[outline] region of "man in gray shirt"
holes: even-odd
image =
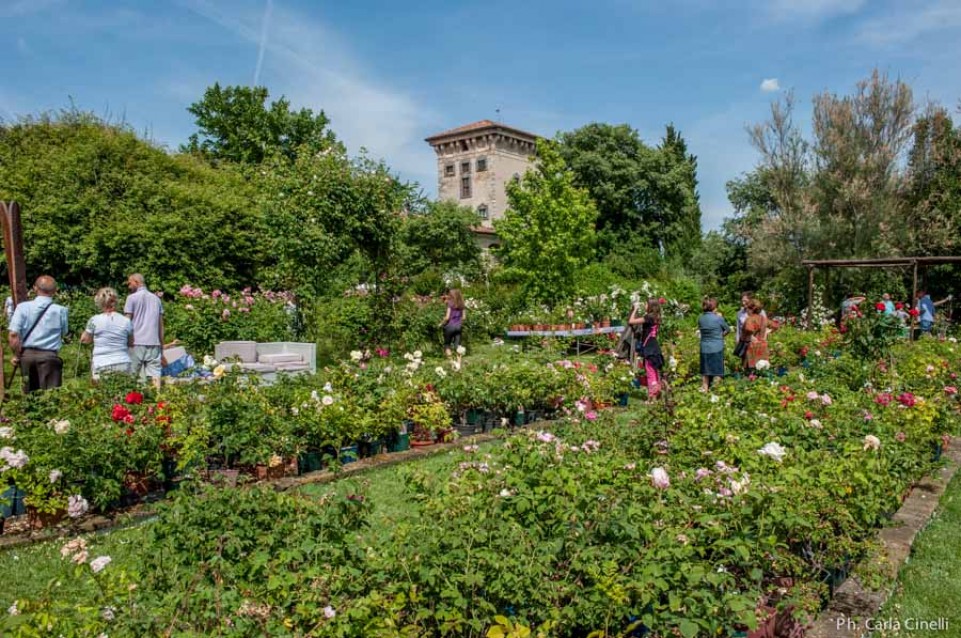
[[[162,362],[162,346],[164,342],[163,307],[159,297],[147,289],[143,275],[138,273],[129,276],[127,284],[131,294],[127,297],[123,313],[132,320],[133,328],[133,348],[131,354],[132,372],[141,378],[150,378],[156,387],[160,387]]]

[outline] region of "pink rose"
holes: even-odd
[[[670,480],[667,471],[661,467],[655,467],[650,474],[654,487],[660,490],[667,490],[670,486]]]

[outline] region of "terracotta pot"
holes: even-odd
[[[26,506],[29,527],[33,529],[41,529],[54,526],[64,520],[67,516],[67,512],[64,508],[53,512],[41,512],[31,506]]]
[[[611,327],[610,319],[609,318],[605,318],[601,320],[600,325],[601,328],[607,328]]]
[[[409,443],[411,447],[426,447],[434,445],[434,441],[430,440],[424,440],[410,439]]]
[[[123,482],[124,486],[137,496],[142,498],[148,494],[151,490],[151,486],[153,482],[150,477],[138,472],[128,472],[125,476]]]

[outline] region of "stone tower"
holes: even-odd
[[[505,184],[515,177],[521,177],[532,164],[531,159],[535,153],[537,136],[490,120],[482,120],[477,122],[449,130],[426,138],[437,154],[438,184],[438,199],[453,201],[473,208],[481,216],[481,226],[475,229],[478,235],[490,235],[492,242],[496,240],[492,227],[492,221],[502,216],[507,207]]]

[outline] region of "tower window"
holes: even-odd
[[[471,178],[468,176],[461,177],[460,196],[463,199],[469,198],[472,196],[471,191]]]
[[[455,176],[455,165],[452,163],[447,163],[444,168],[444,177],[451,177]]]
[[[489,210],[487,204],[482,204],[478,207],[477,211],[481,219],[485,220],[489,218]]]
[[[461,162],[461,175],[467,175],[471,173],[471,163],[469,160]]]
[[[483,172],[487,170],[487,161],[485,157],[481,157],[476,160],[476,168],[477,172]]]

